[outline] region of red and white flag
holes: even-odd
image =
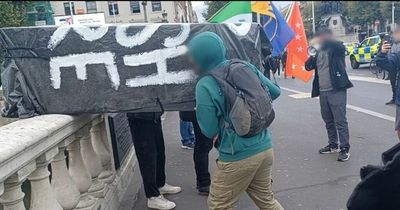
[[[289,25],[295,33],[295,37],[287,46],[286,74],[286,76],[292,76],[300,79],[307,83],[311,79],[313,75],[313,71],[306,71],[304,65],[308,57],[307,48],[308,48],[307,39],[305,32],[303,23],[298,2],[293,3],[292,11],[288,20]]]

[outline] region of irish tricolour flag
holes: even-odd
[[[248,22],[252,22],[252,16],[251,1],[231,1],[228,3],[209,19],[208,22],[213,23],[235,23]]]

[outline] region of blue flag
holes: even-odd
[[[288,43],[294,38],[295,34],[294,32],[287,23],[278,9],[277,9],[270,0],[270,11],[260,14],[262,18],[262,25],[266,34],[270,41],[273,46],[272,56],[276,56],[282,53]]]

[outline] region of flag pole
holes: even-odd
[[[294,4],[294,0],[291,4],[290,9],[289,7],[289,12],[287,13],[285,18],[287,22],[289,18],[290,17],[293,10]]]
[[[314,5],[314,1],[310,2],[312,3],[312,25],[313,29],[312,27],[313,31],[313,35],[315,35],[316,30],[315,29],[315,14]]]
[[[288,22],[290,16],[291,16],[294,6],[294,2],[295,2],[294,0],[291,4],[290,9],[289,7],[289,11],[286,15],[286,22]],[[285,66],[284,77],[286,80],[287,76],[287,61],[285,61]],[[287,55],[286,58],[287,60]]]

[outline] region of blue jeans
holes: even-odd
[[[182,139],[182,144],[185,145],[194,144],[195,140],[195,134],[194,136],[193,126],[191,122],[184,121],[180,120],[180,132]]]

